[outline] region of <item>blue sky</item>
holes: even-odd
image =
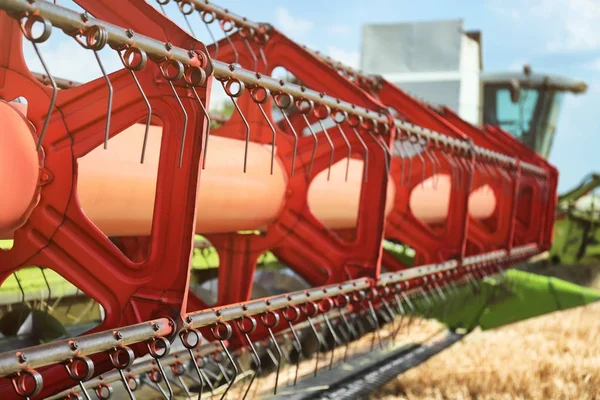
[[[550,161],[558,167],[561,173],[559,190],[563,191],[577,184],[588,172],[600,170],[600,124],[596,112],[600,99],[600,6],[600,0],[424,0],[418,2],[401,0],[325,0],[219,0],[214,2],[253,20],[271,23],[295,40],[332,56],[350,65],[358,66],[360,56],[361,32],[363,24],[463,18],[466,30],[482,30],[484,71],[520,70],[524,63],[530,63],[535,71],[559,74],[587,81],[590,90],[584,95],[568,95],[564,100]],[[82,49],[74,49],[72,41],[63,35],[55,34],[43,51],[54,75],[84,80],[97,76],[98,69],[93,58]],[[199,39],[208,41],[206,29],[195,14],[191,20]],[[166,7],[168,15],[183,26],[184,22],[173,3]],[[112,70],[120,67],[118,60],[114,57],[106,62],[107,69]],[[41,70],[35,59],[29,65],[35,70]],[[58,0],[59,5],[69,6],[73,3],[66,0]],[[84,54],[83,58],[74,65],[73,57]],[[26,58],[31,59],[34,53],[26,48]],[[213,24],[213,32],[220,30]]]

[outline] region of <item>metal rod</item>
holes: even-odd
[[[105,331],[75,338],[63,340],[0,354],[0,377],[13,374],[26,368],[33,369],[63,362],[75,356],[86,356],[110,350],[115,347],[138,343],[157,337],[170,335],[174,330],[168,319],[164,318],[113,330]]]
[[[184,0],[185,3],[193,5],[196,10],[209,12],[213,13],[216,18],[220,20],[228,20],[234,22],[236,27],[246,27],[254,30],[265,29],[267,32],[271,30],[271,26],[269,24],[265,24],[249,21],[244,17],[231,12],[227,9],[211,3],[207,0]],[[174,0],[179,3],[183,0]]]
[[[185,319],[188,328],[196,328],[210,325],[220,321],[231,321],[246,315],[250,316],[264,313],[268,311],[280,310],[288,306],[303,304],[310,302],[315,302],[325,298],[369,288],[371,284],[367,278],[362,278],[338,284],[314,288],[302,291],[293,292],[268,298],[255,300],[241,304],[230,305],[201,311],[189,314]]]
[[[120,375],[117,370],[113,370],[104,374],[100,377],[83,382],[84,387],[87,389],[94,389],[101,383],[109,384],[121,380]],[[136,376],[149,372],[156,368],[156,364],[153,363],[153,359],[148,358],[136,362],[132,365],[128,374]],[[164,366],[169,366],[179,362],[187,361],[192,359],[187,349],[179,352],[168,355],[162,358],[161,361]],[[199,346],[194,352],[197,354],[205,355],[213,353],[218,348],[212,343]],[[79,389],[73,388],[64,391],[48,398],[48,400],[63,399],[68,393]]]
[[[401,271],[382,274],[379,281],[377,282],[377,286],[385,286],[397,282],[409,280],[436,273],[457,268],[460,264],[455,259],[438,264],[432,264],[411,268],[405,269]],[[482,262],[506,259],[509,255],[504,249],[473,256],[465,257],[461,266],[467,266],[477,264]],[[536,244],[531,244],[512,249],[511,256],[522,257],[537,252],[538,248]]]
[[[12,16],[21,16],[27,14],[35,14],[51,22],[53,26],[66,32],[85,31],[90,27],[95,25],[106,29],[108,36],[108,44],[115,48],[130,46],[138,48],[159,59],[164,57],[182,62],[184,65],[201,66],[201,62],[197,55],[189,51],[155,39],[142,35],[93,17],[87,13],[83,14],[47,1],[39,1],[31,2],[27,0],[3,0],[0,4],[0,9],[7,11]]]

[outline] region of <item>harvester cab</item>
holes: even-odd
[[[502,73],[482,74],[481,81],[483,90],[482,113],[482,124],[497,126],[510,133],[528,147],[547,159],[551,150],[560,110],[565,93],[581,94],[586,92],[588,86],[583,82],[563,77],[532,72],[530,66],[524,65],[522,73]]]
[[[483,72],[482,32],[465,30],[462,20],[435,21],[366,25],[363,30],[361,68],[365,73],[379,75],[390,81],[416,98],[431,105],[442,105],[472,124],[486,127],[486,131],[491,134],[502,134],[497,128],[513,136],[544,159],[548,159],[551,151],[563,98],[567,94],[584,94],[587,90],[587,84],[582,81],[535,71],[528,65],[524,65],[521,72]],[[555,243],[549,257],[555,261],[581,262],[590,241],[585,238],[595,236],[595,223],[589,221],[594,212],[587,191],[580,193],[577,197],[567,196],[572,202],[577,200],[578,207],[571,207],[569,211],[560,210],[566,206],[563,196],[559,196],[559,207],[555,233]],[[585,224],[580,215],[586,215]],[[587,186],[587,180],[582,185]]]

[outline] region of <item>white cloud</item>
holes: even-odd
[[[51,43],[52,37],[48,42],[38,46],[39,50],[52,76],[71,80],[75,82],[84,83],[103,76],[97,61],[92,51],[83,49],[75,40],[64,37],[58,42]],[[99,52],[102,63],[107,73],[113,72],[124,67],[123,66],[116,53],[107,46],[105,49]],[[26,62],[31,71],[44,74],[45,72],[39,59],[32,46],[29,42],[25,42],[23,50]]]
[[[275,10],[275,21],[276,27],[288,35],[294,37],[299,37],[304,35],[310,31],[314,24],[310,21],[292,16],[288,9],[280,7]]]
[[[349,25],[341,24],[336,24],[329,27],[329,32],[333,35],[339,36],[343,36],[347,35],[351,33],[351,28]]]
[[[548,39],[545,46],[547,51],[554,52],[587,51],[600,49],[600,1],[596,0],[530,0],[526,1],[518,0],[488,0],[489,10],[501,17],[513,21],[519,19],[532,29],[543,33]]]
[[[347,66],[357,69],[359,68],[360,54],[356,51],[348,51],[335,47],[330,46],[328,49],[328,55],[334,59],[334,60],[338,61]]]

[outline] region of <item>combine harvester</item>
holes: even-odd
[[[396,345],[396,333],[412,324],[414,317],[446,319],[477,306],[489,276],[497,276],[551,248],[556,202],[557,169],[500,128],[478,128],[448,109],[418,100],[382,78],[360,75],[293,42],[270,25],[253,22],[202,0],[179,0],[169,5],[190,20],[197,13],[205,26],[217,25],[226,38],[206,47],[159,11],[170,2],[162,0],[155,7],[143,0],[76,0],[84,13],[41,0],[1,0],[0,5],[0,175],[0,238],[10,242],[0,254],[1,281],[19,288],[16,296],[2,297],[2,328],[4,353],[0,354],[1,398],[135,398],[135,392],[149,386],[169,400],[177,395],[228,398],[268,395],[257,377],[272,370],[272,394],[288,398],[329,396],[356,398],[463,337],[450,330],[420,344]],[[53,76],[39,47],[54,34],[73,39],[94,55],[103,77],[79,85]],[[311,287],[275,295],[267,280],[259,282],[267,297],[256,298],[257,264],[277,258]],[[218,253],[217,293],[200,293],[191,265],[198,234],[205,238],[199,245]],[[232,118],[215,123],[208,112],[212,85],[220,85],[235,107]],[[283,382],[282,367],[313,356],[315,372]],[[31,43],[44,70],[37,76],[28,69],[22,51],[24,40]],[[356,360],[347,359],[348,346],[371,331],[370,348]],[[106,74],[100,51],[116,52],[124,68]],[[415,252],[410,263],[394,254],[389,243],[401,243]],[[338,354],[355,365],[352,375],[333,363]],[[291,81],[271,77],[276,66],[293,73]],[[32,287],[34,272],[42,276],[40,288]],[[77,302],[78,292],[90,297],[88,303]],[[384,327],[395,332],[384,338]],[[332,370],[319,375],[319,366]]]

